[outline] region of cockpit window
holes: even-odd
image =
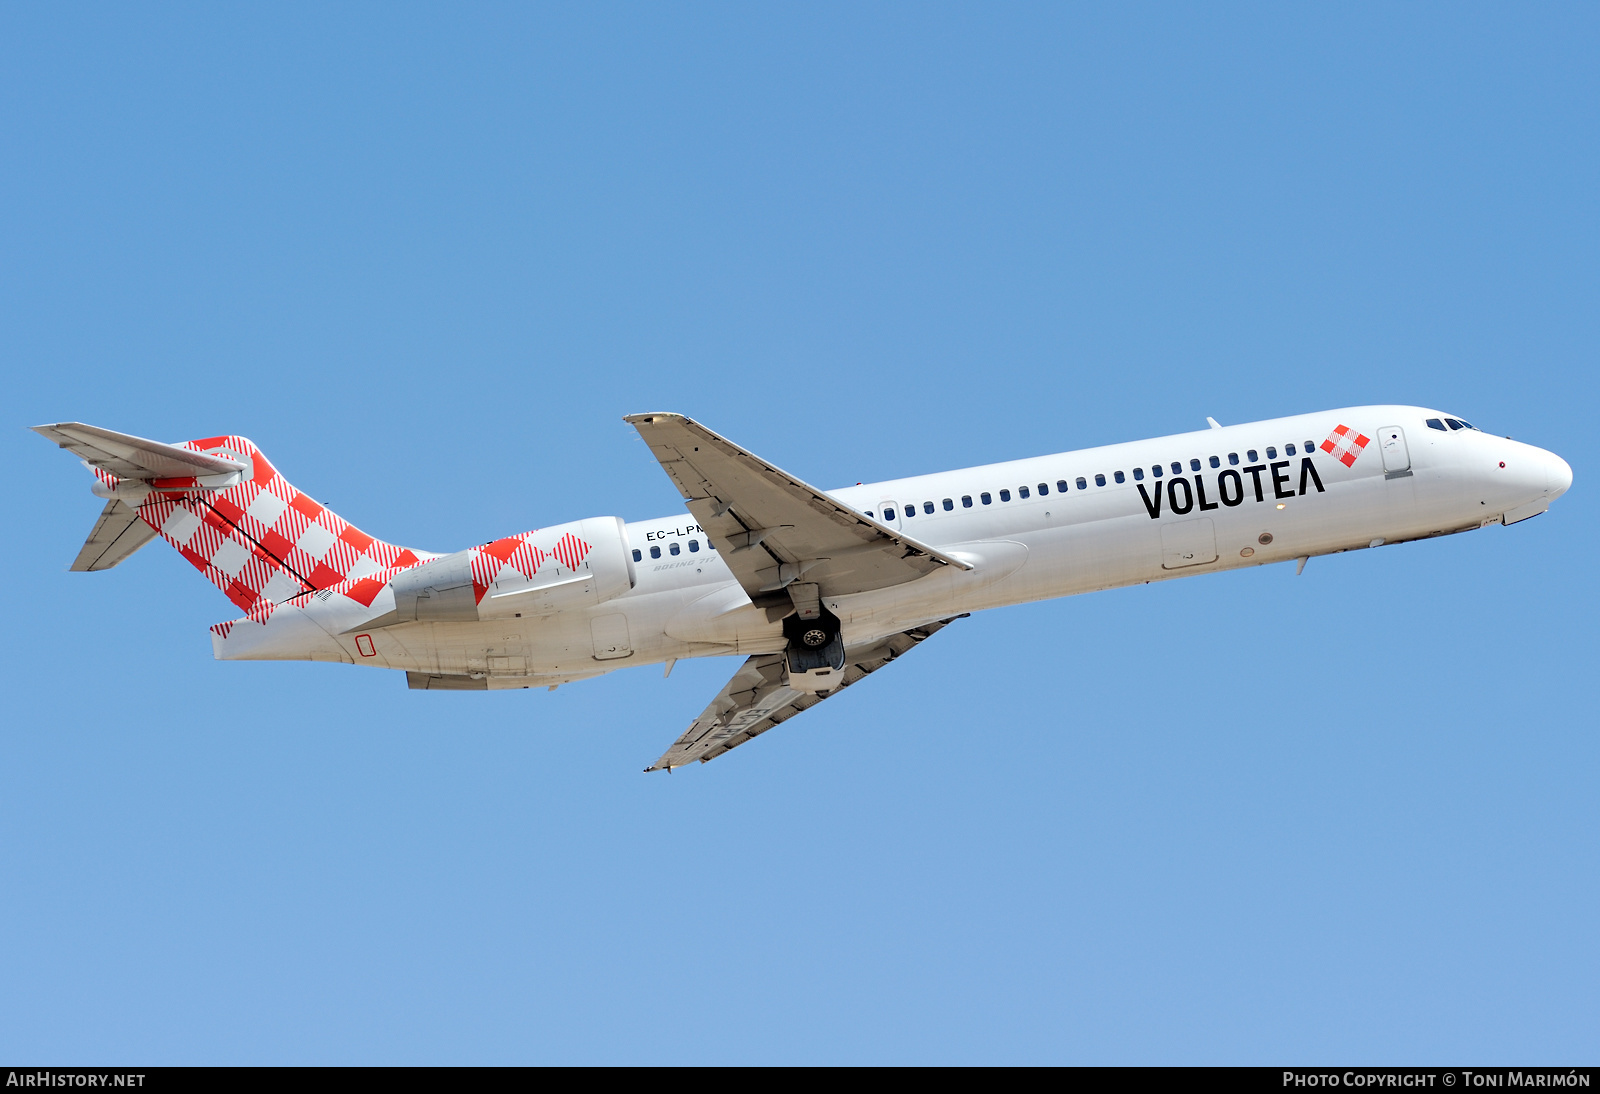
[[[1464,423],[1454,418],[1446,418],[1445,421],[1448,426],[1453,430],[1459,430],[1465,427]]]
[[[1424,422],[1428,427],[1440,431],[1447,431],[1445,426],[1439,418],[1429,418]]]
[[[1470,423],[1463,420],[1461,424],[1466,428],[1472,430],[1478,429]]]

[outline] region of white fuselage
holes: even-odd
[[[1435,429],[1424,423],[1446,415],[1416,406],[1366,406],[1296,416],[832,490],[832,496],[919,541],[973,564],[969,571],[948,568],[875,592],[824,598],[852,648],[930,621],[1000,606],[1454,533],[1539,513],[1571,483],[1570,467],[1548,451],[1472,429]],[[690,515],[627,524],[635,557],[633,589],[588,609],[485,623],[411,623],[376,629],[359,648],[349,601],[312,599],[304,609],[277,612],[262,638],[245,648],[217,648],[219,657],[328,660],[486,679],[491,688],[550,686],[623,667],[691,657],[778,652],[785,644],[781,626],[753,604]],[[1341,424],[1372,439],[1349,465],[1317,447]]]

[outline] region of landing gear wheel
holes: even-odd
[[[823,610],[817,618],[801,620],[796,612],[783,619],[783,634],[790,649],[811,656],[831,647],[838,639],[840,634],[840,621],[830,612]]]

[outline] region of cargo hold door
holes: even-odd
[[[1213,562],[1218,558],[1213,522],[1209,517],[1166,524],[1162,528],[1162,567],[1170,570]]]
[[[631,644],[626,616],[620,613],[603,615],[593,618],[591,625],[594,655],[595,660],[604,660],[626,658],[632,655]]]

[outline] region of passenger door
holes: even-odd
[[[1402,428],[1396,425],[1382,427],[1379,432],[1380,445],[1384,470],[1387,475],[1396,475],[1409,472],[1411,468],[1408,449]]]

